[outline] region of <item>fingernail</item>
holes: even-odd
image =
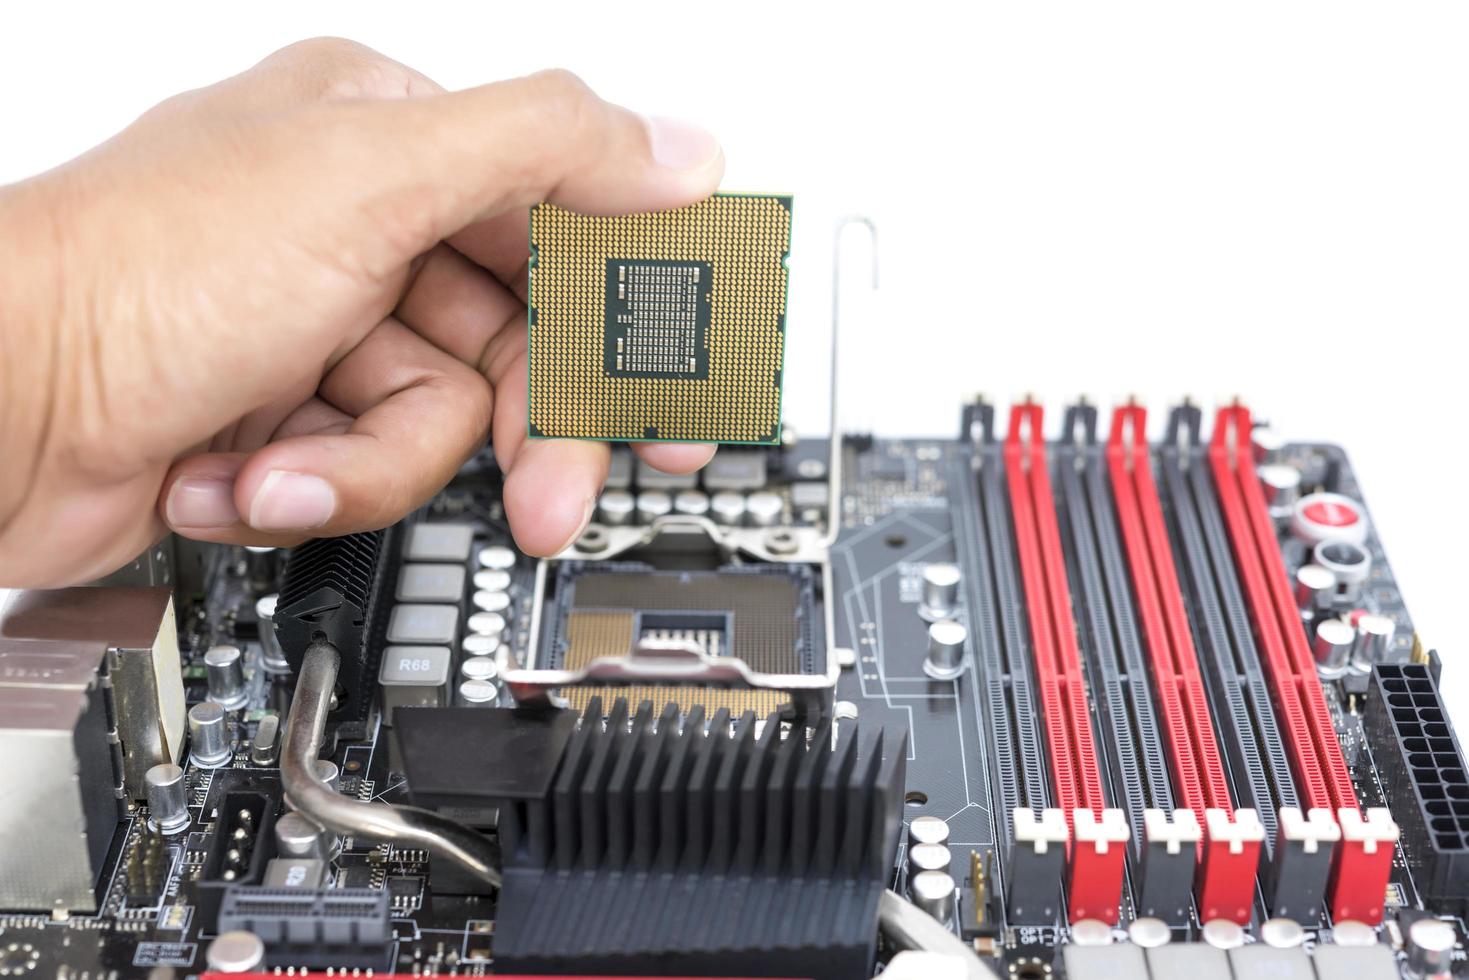
[[[719,142],[709,132],[689,122],[669,117],[645,117],[653,158],[661,166],[678,171],[693,171],[705,168],[722,153]]]
[[[237,523],[240,517],[233,500],[233,482],[224,480],[185,477],[176,481],[170,490],[165,507],[165,516],[170,526],[177,528],[209,528],[226,527]]]
[[[251,502],[248,523],[256,529],[269,531],[306,530],[322,526],[332,518],[337,506],[336,494],[331,485],[319,477],[286,471],[275,470],[269,472]]]
[[[577,528],[552,555],[558,555],[571,547],[582,535],[588,526],[595,511],[596,503],[596,496],[586,498],[583,516]]]

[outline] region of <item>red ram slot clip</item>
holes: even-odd
[[[1053,803],[1064,812],[1071,832],[1067,894],[1070,921],[1091,918],[1117,923],[1129,833],[1122,811],[1106,808],[1090,720],[1086,684],[1082,669],[1042,426],[1043,409],[1029,402],[1013,409],[1004,454],[1021,573],[1031,633],[1036,676],[1054,782]]]
[[[1374,924],[1381,920],[1398,830],[1385,810],[1374,808],[1362,814],[1288,583],[1273,523],[1254,466],[1251,443],[1252,421],[1248,408],[1236,404],[1219,410],[1209,452],[1220,502],[1272,692],[1279,723],[1285,733],[1303,800],[1307,808],[1326,808],[1335,813],[1342,832],[1333,859],[1329,898],[1333,920],[1354,919]]]
[[[1203,684],[1171,546],[1152,469],[1150,449],[1146,439],[1146,409],[1131,404],[1114,413],[1107,452],[1112,489],[1152,673],[1179,801],[1193,812],[1205,834],[1201,841],[1195,895],[1201,921],[1222,917],[1243,925],[1249,921],[1263,840],[1263,827],[1253,810],[1234,811]]]

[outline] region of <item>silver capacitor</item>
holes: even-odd
[[[1331,571],[1318,564],[1304,564],[1296,571],[1294,592],[1296,604],[1303,615],[1316,615],[1330,608],[1334,597],[1337,583],[1335,576]]]
[[[947,845],[950,837],[950,828],[946,821],[941,818],[933,816],[920,816],[912,819],[909,825],[909,833],[908,837],[910,847],[916,847],[923,844],[934,844]]]
[[[925,566],[922,575],[922,590],[919,615],[930,621],[950,618],[958,604],[961,573],[957,565],[950,563],[936,563]]]
[[[948,871],[951,865],[952,857],[950,849],[945,844],[930,843],[911,846],[908,851],[908,861],[911,874],[926,871]]]
[[[171,835],[186,829],[191,822],[187,808],[186,787],[182,768],[169,762],[151,767],[145,774],[145,789],[149,810],[149,827],[161,833]]]
[[[232,645],[215,645],[204,654],[209,699],[229,710],[235,710],[244,706],[249,698],[243,668],[243,654],[239,647]]]
[[[259,722],[250,749],[250,759],[254,765],[264,767],[275,767],[279,758],[279,715],[271,714],[263,717]]]
[[[202,768],[217,768],[227,764],[233,758],[228,731],[226,711],[219,703],[208,701],[196,705],[188,711],[188,726],[190,737],[190,756],[194,764]]]
[[[263,962],[266,950],[264,942],[254,933],[242,930],[223,932],[210,942],[205,951],[205,960],[209,970],[219,973],[249,973],[257,970]]]
[[[743,494],[733,491],[721,491],[716,493],[711,497],[710,506],[711,515],[717,524],[725,526],[738,526],[744,523],[746,512],[746,500]]]
[[[923,668],[930,677],[941,680],[950,680],[961,674],[964,668],[964,649],[967,638],[967,629],[961,624],[953,620],[942,620],[930,624],[928,629],[929,645]]]
[[[607,490],[600,496],[598,504],[598,515],[602,523],[609,526],[620,526],[632,523],[635,510],[635,501],[632,494],[623,490]]]
[[[950,922],[954,915],[956,904],[956,883],[949,873],[941,871],[922,871],[909,877],[909,893],[913,904],[941,922],[946,923]]]
[[[1356,636],[1356,630],[1348,623],[1338,618],[1322,619],[1317,625],[1313,645],[1313,653],[1319,675],[1328,680],[1339,678],[1346,669]]]
[[[333,792],[340,792],[340,769],[334,762],[324,759],[319,759],[314,763],[317,779]]]
[[[291,669],[277,638],[275,633],[273,621],[279,598],[278,594],[273,593],[260,597],[255,605],[259,636],[262,652],[261,664],[264,670],[272,674],[290,673]]]
[[[1284,458],[1284,453],[1287,443],[1280,433],[1271,428],[1262,426],[1254,429],[1251,434],[1252,451],[1256,464],[1277,464]]]
[[[670,513],[672,509],[672,499],[667,492],[660,490],[646,490],[639,493],[636,498],[636,516],[639,523],[648,524]]]
[[[1300,471],[1294,467],[1287,464],[1271,463],[1257,467],[1257,476],[1260,481],[1265,497],[1273,516],[1280,518],[1289,518],[1291,506],[1299,499],[1302,480]]]
[[[706,516],[710,509],[710,500],[707,494],[698,490],[687,489],[678,492],[675,496],[673,501],[674,511],[680,514],[699,517]]]
[[[331,850],[330,836],[319,824],[297,811],[289,811],[276,820],[274,831],[277,847],[282,855],[290,857],[326,860]]]
[[[492,681],[479,679],[470,679],[462,682],[459,687],[459,696],[461,703],[469,706],[493,704],[498,695],[498,688]]]
[[[1438,919],[1426,918],[1414,921],[1408,929],[1407,944],[1409,973],[1424,980],[1449,976],[1452,966],[1453,953],[1457,942],[1456,932],[1452,924]]]
[[[464,658],[461,664],[460,673],[464,680],[471,680],[494,681],[498,676],[498,667],[494,658],[487,656],[473,656]]]
[[[1355,639],[1352,649],[1350,660],[1350,668],[1363,674],[1369,672],[1372,666],[1385,660],[1391,647],[1395,626],[1394,622],[1388,617],[1375,614],[1368,614],[1360,617],[1357,622]]]
[[[1371,555],[1362,545],[1348,541],[1336,541],[1328,540],[1317,543],[1311,552],[1314,562],[1332,573],[1335,577],[1339,587],[1336,591],[1345,601],[1355,603],[1369,577],[1372,565]]]
[[[778,524],[784,509],[784,503],[778,494],[768,491],[759,491],[749,495],[746,499],[746,508],[750,524],[755,526],[766,527]]]

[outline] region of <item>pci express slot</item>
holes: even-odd
[[[1118,919],[1129,832],[1123,812],[1106,805],[1092,730],[1086,681],[1082,668],[1044,436],[1042,407],[1030,402],[1013,407],[1004,452],[1006,476],[1030,633],[1038,699],[1042,714],[1051,769],[1053,798],[1069,831],[1067,889],[1070,921],[1091,918],[1114,924]]]
[[[1058,914],[1063,855],[1040,834],[1034,820],[1048,805],[1038,727],[1028,669],[1029,652],[1023,628],[1016,567],[1009,536],[1009,515],[1003,486],[1001,451],[993,436],[993,406],[980,402],[966,407],[964,439],[970,443],[970,453],[957,456],[951,481],[956,549],[965,584],[977,670],[969,672],[988,736],[992,810],[996,816],[997,859],[992,866],[991,892],[1004,898],[999,910],[1011,922],[1021,924],[1052,924]],[[1017,812],[1027,814],[1017,835]]]
[[[1055,446],[1062,532],[1067,539],[1070,577],[1077,586],[1078,612],[1083,621],[1082,642],[1098,695],[1098,714],[1110,737],[1102,739],[1112,777],[1112,798],[1124,802],[1132,827],[1144,830],[1134,836],[1130,865],[1137,914],[1161,918],[1173,925],[1187,924],[1195,860],[1194,847],[1200,832],[1192,811],[1183,811],[1181,821],[1174,818],[1174,798],[1131,599],[1119,533],[1107,485],[1103,451],[1096,441],[1097,409],[1083,404],[1067,408],[1061,441]]]
[[[1208,452],[1220,503],[1272,691],[1302,796],[1312,810],[1334,811],[1341,838],[1332,861],[1329,903],[1334,920],[1355,919],[1370,923],[1380,922],[1398,833],[1389,813],[1380,807],[1361,812],[1288,582],[1273,523],[1254,467],[1251,414],[1245,406],[1235,405],[1220,409]]]
[[[1130,404],[1114,412],[1106,453],[1114,500],[1146,646],[1153,684],[1172,765],[1174,783],[1182,802],[1204,830],[1196,897],[1200,920],[1223,918],[1243,925],[1250,920],[1264,829],[1254,808],[1233,809],[1229,786],[1215,733],[1153,471],[1152,455],[1146,439],[1146,410]]]
[[[1256,810],[1265,829],[1264,847],[1269,864],[1263,882],[1266,901],[1273,914],[1306,922],[1321,918],[1333,841],[1340,835],[1327,813],[1303,817],[1241,591],[1200,432],[1201,412],[1190,404],[1171,411],[1166,436],[1158,451],[1164,510],[1173,531],[1177,561],[1195,618],[1205,684],[1212,703],[1237,803]]]

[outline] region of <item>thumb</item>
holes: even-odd
[[[707,131],[678,120],[644,116],[605,101],[569,72],[555,70],[457,92],[404,100],[338,101],[304,105],[291,126],[292,151],[282,164],[304,173],[351,175],[351,179],[322,181],[313,215],[331,215],[341,247],[356,255],[365,272],[387,272],[469,225],[547,200],[584,213],[614,214],[679,207],[709,196],[717,187],[725,165],[720,145]]]

